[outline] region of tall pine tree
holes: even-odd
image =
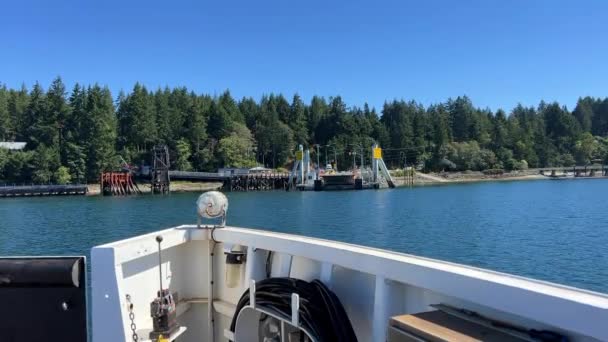
[[[96,84],[87,91],[86,109],[87,115],[85,122],[85,129],[83,137],[87,147],[87,180],[94,181],[98,179],[100,173],[104,171],[113,170],[117,165],[115,150],[116,132],[116,119],[111,94],[108,88],[102,88]]]

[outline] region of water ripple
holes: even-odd
[[[567,181],[502,182],[375,191],[311,192],[229,193],[230,207],[228,220],[229,224],[312,236],[383,248],[508,272],[608,293],[608,213],[605,209],[603,195],[608,192],[608,180],[576,180]],[[6,255],[87,254],[92,246],[176,225],[195,222],[194,194],[173,194],[167,197],[140,196],[127,198],[79,197],[11,199],[0,200],[0,253]]]

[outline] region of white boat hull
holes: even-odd
[[[178,322],[187,328],[179,341],[224,341],[238,300],[247,289],[251,280],[259,281],[267,277],[293,277],[309,281],[319,279],[335,292],[345,308],[359,341],[385,341],[389,317],[432,310],[431,304],[445,304],[474,311],[483,315],[529,328],[550,330],[564,334],[572,341],[608,341],[608,299],[607,295],[457,264],[338,242],[281,233],[232,227],[206,229],[195,226],[182,226],[92,248],[92,333],[94,342],[131,341],[132,332],[127,307],[126,294],[131,296],[137,334],[143,340],[153,326],[148,307],[158,291],[158,261],[156,235],[163,235],[163,280],[165,287],[179,294]],[[225,284],[225,252],[233,245],[241,245],[247,248],[247,258],[237,288],[228,288]],[[268,250],[273,252],[271,267],[267,267]]]

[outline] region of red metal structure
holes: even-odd
[[[105,172],[101,174],[101,182],[100,182],[102,194],[105,195],[120,195],[141,194],[141,192],[134,181],[131,172]]]

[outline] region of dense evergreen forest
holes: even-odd
[[[75,85],[69,93],[58,77],[46,91],[37,83],[31,88],[11,89],[0,85],[0,141],[23,141],[28,143],[24,151],[0,150],[0,182],[66,183],[98,180],[100,172],[119,168],[122,159],[137,165],[150,161],[149,150],[154,144],[165,143],[170,147],[173,169],[211,171],[223,166],[243,167],[263,164],[275,168],[288,166],[298,143],[308,147],[315,153],[319,144],[320,160],[323,164],[329,152],[330,163],[336,155],[339,165],[351,165],[361,151],[369,159],[369,148],[374,141],[383,147],[387,163],[401,167],[406,163],[429,171],[502,169],[511,170],[533,167],[584,165],[591,163],[603,163],[608,157],[608,99],[581,97],[572,112],[560,104],[542,102],[535,108],[520,105],[509,111],[476,108],[468,97],[464,96],[426,107],[414,101],[395,100],[385,103],[380,114],[366,104],[362,108],[348,105],[338,96],[327,98],[315,96],[308,105],[296,94],[289,100],[282,95],[269,94],[258,101],[251,98],[234,99],[228,91],[218,96],[200,95],[183,87],[151,91],[137,83],[129,94],[121,92],[115,99],[107,87]]]

